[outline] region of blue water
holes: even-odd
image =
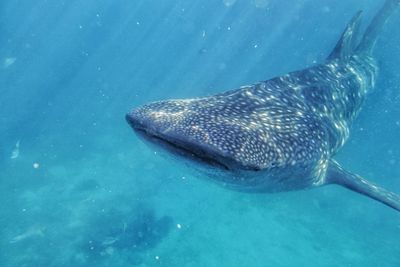
[[[306,67],[321,61],[328,55],[351,16],[359,9],[364,9],[364,27],[382,4],[383,0],[304,0],[300,1],[236,0],[190,1],[182,0],[154,1],[146,0],[27,1],[1,0],[0,8],[0,266],[318,266],[400,266],[400,213],[372,200],[337,186],[329,186],[311,190],[274,194],[247,194],[230,191],[208,182],[186,167],[161,156],[140,141],[125,122],[124,114],[137,105],[160,99],[208,95]],[[396,12],[382,33],[375,54],[380,64],[380,76],[352,130],[350,140],[336,158],[348,169],[395,192],[400,192],[400,29],[400,12]]]

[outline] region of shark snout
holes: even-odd
[[[134,130],[143,129],[143,130],[147,128],[148,121],[147,123],[146,121],[146,117],[144,116],[143,115],[140,109],[141,108],[136,108],[134,109],[125,115],[125,119]]]
[[[161,126],[165,125],[162,120],[156,118],[152,113],[152,112],[144,110],[144,108],[140,107],[135,109],[134,109],[125,115],[126,120],[135,132],[143,132],[147,134],[159,134],[163,132],[165,127]]]
[[[173,101],[161,101],[137,107],[125,115],[127,121],[134,130],[144,131],[151,134],[162,135],[171,128],[171,126],[177,123],[181,118],[176,110],[176,106]]]

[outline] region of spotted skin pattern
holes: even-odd
[[[161,101],[142,106],[132,111],[131,115],[140,120],[142,125],[150,125],[148,131],[168,139],[177,139],[199,144],[205,149],[214,151],[231,162],[238,170],[261,170],[265,173],[281,169],[290,176],[299,169],[307,170],[308,173],[301,173],[302,177],[294,178],[307,180],[301,183],[304,187],[323,183],[329,159],[344,143],[349,134],[349,125],[359,111],[366,94],[372,85],[376,69],[372,59],[355,56],[344,62],[336,60],[304,70],[243,87],[205,98]],[[269,187],[263,189],[269,192]],[[261,184],[256,182],[257,187]],[[273,188],[277,185],[272,183]]]

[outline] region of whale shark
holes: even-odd
[[[184,162],[191,164],[207,178],[230,189],[248,192],[269,193],[314,188],[326,185],[337,184],[376,200],[400,212],[400,196],[368,181],[362,177],[346,170],[333,158],[349,138],[349,129],[359,113],[369,91],[374,87],[378,71],[377,63],[373,56],[373,51],[379,35],[388,20],[400,4],[400,0],[386,0],[364,32],[360,31],[362,12],[357,12],[349,22],[336,45],[324,62],[301,70],[295,71],[266,80],[214,95],[196,98],[163,100],[139,106],[126,114],[126,119],[135,132],[149,144],[153,145]]]

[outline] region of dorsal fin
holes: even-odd
[[[400,5],[400,0],[387,0],[383,6],[380,10],[375,16],[367,28],[358,47],[357,48],[357,52],[362,53],[371,53],[375,45],[377,39],[384,26],[390,17],[390,16]]]
[[[356,46],[357,39],[359,27],[360,24],[362,11],[358,11],[353,17],[347,25],[341,37],[337,43],[335,47],[329,56],[328,59],[342,58],[344,59],[352,55]]]
[[[333,160],[330,160],[326,176],[326,184],[337,184],[345,187],[351,190],[359,193],[374,199],[400,212],[400,196],[376,185],[375,185],[368,181],[355,174],[353,174],[343,169],[338,163]]]

